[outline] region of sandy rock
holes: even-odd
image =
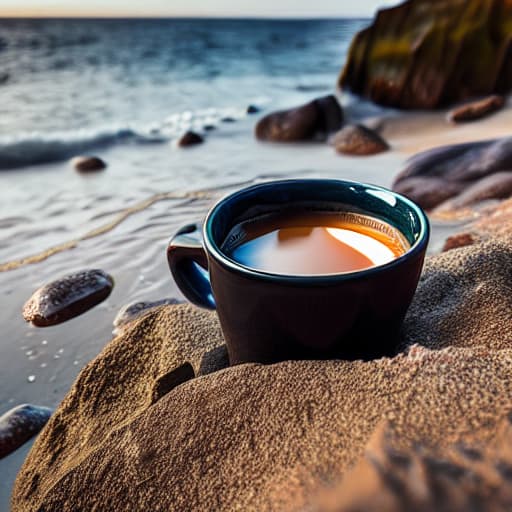
[[[343,120],[343,112],[337,100],[332,94],[318,99],[296,108],[271,113],[259,120],[255,129],[256,137],[261,140],[280,142],[289,142],[311,140],[318,136],[324,136],[337,130],[341,127]]]
[[[8,411],[0,417],[0,459],[1,459],[17,449],[39,432],[47,422],[52,413],[51,409],[47,407],[38,406],[27,404],[22,404]]]
[[[346,63],[339,80],[340,87],[366,97],[379,104],[402,108],[435,108],[472,97],[510,90],[512,86],[512,43],[508,26],[512,19],[512,11],[508,0],[478,0],[435,2],[428,0],[409,0],[393,7],[379,10],[371,25],[359,32],[353,40]]]
[[[87,311],[107,298],[110,294],[114,285],[113,278],[100,269],[83,271],[63,277],[38,289],[25,304],[23,308],[23,316],[25,320],[39,327],[55,325],[70,319]]]
[[[204,140],[202,136],[194,132],[189,130],[189,131],[182,135],[178,142],[178,146],[183,147],[187,147],[200,144],[204,142]]]
[[[338,153],[342,154],[363,156],[364,155],[373,155],[388,150],[389,146],[385,140],[376,132],[362,125],[349,125],[344,127],[333,136],[330,142],[335,148]]]
[[[409,159],[404,169],[399,173],[394,182],[393,189],[406,195],[425,208],[430,209],[434,208],[448,199],[453,198],[450,203],[455,208],[471,205],[482,200],[508,198],[512,193],[512,137],[491,140],[444,146],[421,152]]]
[[[106,168],[107,164],[103,160],[98,157],[92,156],[79,156],[72,159],[71,162],[75,169],[79,172],[83,173],[94,172],[102,170]]]
[[[448,120],[454,123],[466,122],[480,119],[489,115],[503,108],[506,99],[500,95],[492,95],[482,99],[464,104],[450,111],[448,115]]]
[[[36,441],[17,478],[12,499],[12,512],[44,510],[203,510],[294,511],[311,509],[325,485],[337,485],[359,460],[376,428],[384,421],[393,425],[393,435],[404,443],[396,447],[407,451],[411,446],[427,446],[442,454],[454,446],[483,449],[493,441],[499,424],[512,408],[512,333],[509,266],[512,256],[511,241],[501,240],[450,251],[428,260],[426,270],[404,325],[404,354],[372,361],[290,361],[272,365],[245,364],[191,378],[191,367],[197,376],[207,353],[209,361],[221,361],[223,341],[215,314],[186,305],[163,306],[143,316],[109,344],[100,355],[83,369],[69,393]],[[179,379],[171,377],[180,366]]]

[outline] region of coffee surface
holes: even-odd
[[[314,275],[352,272],[387,263],[405,253],[409,246],[403,235],[395,227],[376,219],[358,214],[338,212],[334,213],[313,212],[270,216],[252,220],[241,224],[232,231],[225,244],[224,250],[228,256],[240,264],[254,269],[272,273],[294,275]]]

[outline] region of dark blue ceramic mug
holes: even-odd
[[[421,208],[405,197],[380,187],[347,181],[323,179],[299,179],[268,182],[252,186],[231,194],[219,201],[208,213],[202,231],[202,242],[193,232],[193,227],[180,230],[168,246],[167,255],[170,269],[177,284],[188,299],[196,305],[217,310],[228,351],[231,364],[250,362],[270,363],[288,359],[324,359],[328,358],[369,359],[395,354],[401,324],[417,287],[429,238],[429,222]],[[233,260],[220,249],[233,226],[257,212],[276,212],[305,203],[318,206],[319,211],[327,203],[340,211],[365,215],[387,223],[400,231],[411,246],[404,254],[385,264],[354,272],[319,275],[284,275],[255,270]]]

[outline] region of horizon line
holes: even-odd
[[[136,19],[151,20],[195,19],[202,20],[210,19],[229,20],[314,20],[357,19],[367,19],[372,18],[372,15],[344,15],[340,14],[332,15],[241,15],[229,15],[203,14],[199,15],[187,14],[168,15],[164,14],[160,15],[152,14],[76,14],[22,14],[18,15],[9,14],[3,15],[0,10],[0,20],[43,19],[52,20],[57,19],[110,20]]]

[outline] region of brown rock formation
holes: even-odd
[[[339,80],[339,85],[383,105],[405,108],[434,108],[471,97],[506,91],[512,89],[512,33],[509,26],[512,21],[512,2],[507,0],[410,0],[395,7],[380,10],[372,24],[357,34],[352,43],[347,61]]]
[[[483,118],[503,108],[505,101],[504,97],[499,95],[492,95],[483,99],[466,103],[452,110],[448,115],[448,120],[455,123],[467,122]]]
[[[349,125],[344,127],[333,136],[330,142],[335,148],[338,153],[343,154],[358,156],[374,155],[388,150],[389,146],[385,140],[376,132],[362,125]]]

